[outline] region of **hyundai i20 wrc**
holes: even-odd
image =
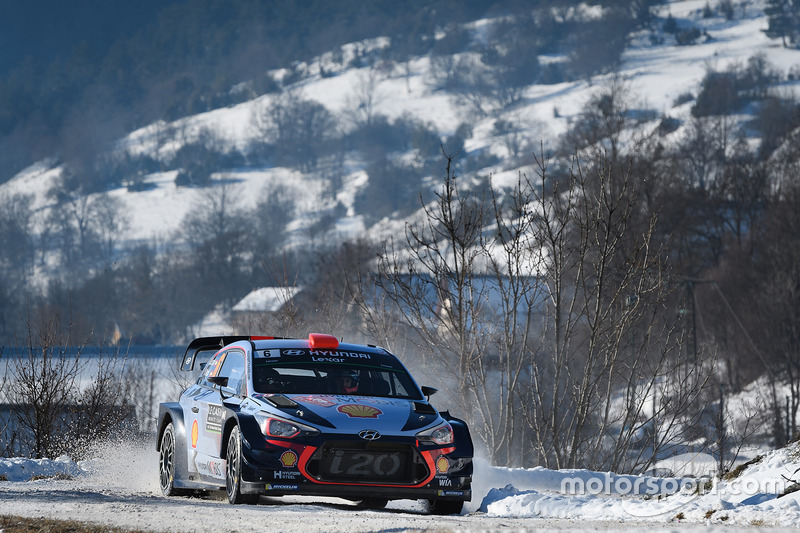
[[[161,491],[168,496],[203,490],[225,490],[230,503],[254,503],[260,495],[276,496],[295,495],[328,496],[350,499],[366,507],[381,508],[391,499],[426,499],[433,514],[456,514],[471,497],[473,447],[467,424],[445,412],[436,411],[428,399],[437,390],[418,386],[398,358],[381,347],[340,343],[335,336],[311,333],[308,339],[232,336],[198,338],[191,342],[181,363],[182,371],[202,371],[196,383],[182,392],[178,401],[160,404],[157,444]]]

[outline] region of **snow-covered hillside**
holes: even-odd
[[[732,63],[743,63],[760,52],[780,71],[787,72],[800,61],[800,51],[783,48],[778,40],[767,38],[762,31],[767,27],[763,1],[743,2],[732,21],[718,15],[706,19],[700,16],[707,0],[671,1],[661,7],[661,15],[671,14],[676,20],[702,28],[708,35],[692,46],[678,46],[667,37],[662,44],[653,44],[645,31],[634,37],[624,55],[619,75],[626,81],[637,101],[636,108],[653,110],[658,117],[688,118],[690,103],[673,106],[681,95],[695,92],[708,68],[722,70]],[[504,144],[493,131],[493,123],[501,118],[520,125],[532,147],[551,143],[568,128],[592,93],[609,81],[611,75],[582,81],[527,87],[519,104],[486,116],[474,116],[443,91],[436,91],[429,82],[430,58],[421,56],[402,68],[396,65],[380,69],[374,94],[375,112],[393,118],[405,115],[433,124],[442,137],[450,136],[461,123],[470,122],[474,135],[464,144],[468,153],[486,152],[495,154],[505,163],[484,169],[499,187],[516,179],[519,169],[509,162]],[[343,183],[333,199],[327,192],[324,173],[305,174],[283,168],[250,169],[227,169],[212,176],[220,183],[225,182],[238,197],[238,207],[251,207],[280,183],[297,195],[297,214],[288,229],[293,232],[295,242],[307,242],[312,237],[307,230],[319,210],[341,203],[347,213],[333,225],[332,236],[349,237],[367,234],[376,238],[396,232],[399,222],[388,217],[371,228],[353,204],[357,192],[368,180],[363,168],[355,161],[345,161]],[[121,187],[108,193],[121,201],[129,223],[117,246],[123,252],[142,242],[166,242],[173,238],[183,217],[203,193],[203,189],[176,186],[174,171],[146,175],[138,193]],[[119,152],[165,156],[204,130],[211,130],[227,147],[245,147],[257,134],[252,118],[257,109],[267,106],[275,95],[267,95],[229,108],[217,109],[167,125],[160,122],[133,132],[117,143]],[[304,68],[309,77],[295,83],[305,97],[319,102],[332,112],[344,114],[352,103],[352,97],[369,73],[367,69],[337,67],[326,54]],[[46,193],[63,168],[44,161],[25,170],[0,187],[0,196],[21,192],[37,194],[34,206],[39,212],[55,205]],[[387,41],[379,39],[359,44],[361,50],[385,47]],[[800,81],[784,82],[782,90],[791,91]],[[343,65],[355,45],[342,48]],[[181,134],[165,140],[162,133],[168,129]],[[42,282],[52,271],[39,267]],[[481,22],[472,25],[479,33]],[[541,61],[558,61],[551,57]]]

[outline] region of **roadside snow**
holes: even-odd
[[[476,479],[481,483],[481,475],[489,475],[490,488],[480,503],[480,510],[491,516],[557,518],[596,520],[714,523],[746,525],[800,526],[800,492],[791,492],[800,469],[800,446],[796,443],[785,448],[769,453],[732,479],[692,478],[661,478],[645,476],[628,476],[584,470],[506,469],[486,466],[476,471]],[[508,485],[500,485],[503,479],[511,480]]]
[[[586,521],[619,524],[732,524],[747,526],[797,527],[800,523],[800,492],[790,492],[800,468],[800,445],[796,443],[785,448],[771,452],[749,466],[737,478],[725,480],[706,478],[668,478],[622,475],[581,470],[551,470],[539,467],[530,469],[494,467],[484,460],[476,460],[473,499],[465,508],[464,515],[511,519],[551,519]],[[4,513],[24,512],[4,500],[1,495],[16,492],[23,496],[32,491],[54,491],[65,482],[71,494],[82,494],[88,501],[106,498],[107,494],[114,494],[117,505],[122,506],[127,497],[131,502],[146,498],[150,505],[159,501],[174,503],[175,499],[162,499],[157,486],[157,455],[150,443],[126,446],[117,443],[98,449],[93,460],[75,462],[67,457],[34,460],[22,458],[0,459],[0,487],[0,496]],[[390,509],[412,513],[422,512],[417,502],[401,501],[390,504]],[[167,514],[172,505],[164,507]]]
[[[86,472],[81,467],[67,456],[62,456],[54,460],[48,459],[34,459],[20,458],[0,459],[0,480],[15,482],[26,481],[41,478],[59,478],[75,476]]]

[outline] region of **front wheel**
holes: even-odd
[[[428,501],[429,511],[430,514],[439,515],[449,515],[460,514],[462,511],[464,502],[459,500],[439,500],[433,499]]]
[[[254,504],[258,499],[258,494],[241,494],[241,473],[242,457],[240,432],[238,426],[232,429],[229,437],[226,457],[227,461],[226,470],[226,491],[228,499],[231,504]]]
[[[159,470],[159,477],[160,489],[165,496],[183,495],[187,492],[180,489],[176,489],[174,485],[174,480],[176,468],[175,458],[176,454],[176,443],[174,425],[170,422],[165,428],[161,438],[160,447]]]

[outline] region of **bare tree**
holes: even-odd
[[[788,423],[782,427],[779,422],[774,432],[777,445],[786,442],[797,433],[797,415],[800,408],[800,278],[798,244],[798,232],[800,228],[800,189],[796,185],[783,187],[779,196],[772,198],[768,210],[769,214],[760,236],[760,242],[752,261],[753,272],[747,282],[747,292],[737,306],[745,316],[744,321],[755,331],[762,331],[766,333],[747,345],[765,367],[774,390],[775,384],[782,382],[788,384],[789,392],[785,415]],[[783,399],[773,393],[773,418],[779,421],[784,410]]]
[[[413,330],[417,353],[426,355],[432,368],[437,368],[449,383],[453,404],[461,406],[476,406],[478,413],[464,413],[472,422],[497,420],[492,413],[500,402],[482,403],[475,395],[482,395],[481,382],[485,379],[483,361],[488,346],[482,339],[480,327],[484,324],[479,315],[481,306],[485,303],[481,296],[482,288],[477,280],[481,255],[481,235],[487,217],[483,202],[459,193],[452,164],[454,156],[446,154],[447,166],[442,190],[436,194],[436,203],[423,208],[425,218],[419,224],[406,226],[405,243],[388,243],[379,259],[376,283],[393,302],[404,323]],[[482,424],[478,434],[490,452],[499,453],[501,447],[488,443],[486,439],[502,439],[505,433],[485,431]]]
[[[257,132],[274,143],[276,155],[279,163],[299,168],[304,171],[310,171],[316,168],[319,159],[325,152],[327,142],[337,134],[336,124],[332,113],[321,103],[303,98],[302,92],[298,89],[284,92],[273,100],[270,104],[255,111],[251,120]]]
[[[484,393],[499,391],[503,403],[496,415],[500,423],[498,429],[508,434],[508,441],[493,443],[494,445],[505,444],[501,461],[506,464],[524,464],[524,453],[527,430],[522,415],[525,398],[524,388],[531,369],[529,354],[542,351],[542,335],[541,308],[547,295],[541,274],[546,268],[546,259],[535,244],[535,224],[539,214],[536,210],[532,191],[520,177],[515,187],[502,195],[492,187],[491,215],[494,223],[484,234],[482,248],[486,260],[492,295],[491,302],[482,318],[495,326],[494,355],[492,363],[494,379],[483,383]],[[491,401],[496,399],[486,396],[483,401]]]
[[[435,55],[431,57],[428,75],[432,85],[439,89],[445,89],[454,96],[455,102],[468,108],[479,116],[484,116],[490,111],[492,102],[492,89],[493,85],[491,72],[481,61],[479,55],[472,53],[457,55]]]
[[[234,207],[235,192],[229,184],[221,184],[210,189],[201,191],[195,203],[180,225],[183,238],[190,244],[197,244],[209,240],[219,241],[247,226],[244,214],[241,209]]]
[[[681,432],[700,417],[699,399],[714,365],[685,349],[686,326],[670,310],[673,285],[666,270],[664,253],[653,241],[655,217],[641,210],[640,194],[630,169],[614,167],[609,158],[599,155],[586,168],[576,159],[568,179],[555,188],[547,173],[547,164],[540,158],[536,181],[521,176],[515,189],[504,192],[491,190],[491,198],[469,198],[460,192],[450,165],[435,204],[423,207],[423,222],[408,226],[404,245],[389,243],[379,258],[377,284],[400,318],[404,336],[435,370],[458,407],[471,406],[465,415],[493,462],[539,464],[556,468],[585,467],[641,470],[680,439]]]
[[[380,72],[377,68],[373,66],[359,73],[350,93],[347,99],[348,112],[353,123],[358,127],[371,127],[376,113],[376,108],[384,98],[378,86]]]
[[[21,438],[35,458],[55,457],[63,451],[63,443],[59,429],[63,429],[64,408],[75,402],[82,361],[80,355],[68,350],[69,342],[62,342],[56,323],[48,323],[38,330],[29,327],[25,346],[9,360],[10,377],[7,384],[6,395],[13,407],[13,415],[21,433]]]
[[[236,298],[248,279],[248,267],[250,263],[246,255],[252,251],[251,240],[253,225],[242,209],[234,204],[235,193],[231,185],[221,184],[201,192],[193,208],[181,222],[180,229],[184,240],[193,254],[200,284],[207,291],[204,295],[205,303],[215,305],[217,298],[231,299]]]
[[[118,351],[113,354],[104,354],[102,350],[87,357],[90,349],[86,341],[76,340],[71,333],[71,325],[63,332],[58,320],[42,320],[42,325],[37,328],[29,322],[25,343],[8,354],[4,378],[3,395],[11,407],[9,424],[14,441],[11,445],[13,452],[38,458],[47,457],[53,458],[66,453],[77,459],[85,456],[93,443],[119,431],[127,423],[131,430],[136,430],[132,409],[127,403],[132,383],[123,379],[126,356]]]
[[[529,145],[522,129],[519,125],[509,121],[500,119],[494,122],[492,133],[500,137],[508,152],[510,161],[510,165],[517,166],[524,152],[527,152]],[[542,127],[538,123],[536,126]]]
[[[296,197],[285,184],[271,184],[264,187],[255,210],[257,220],[255,225],[257,233],[261,241],[265,243],[268,249],[276,249],[282,244],[286,237],[286,226],[294,218]]]
[[[125,366],[122,379],[133,407],[136,411],[136,418],[139,431],[147,433],[155,430],[158,413],[157,380],[160,376],[151,365],[129,360]],[[176,392],[181,389],[175,386]],[[162,394],[167,391],[159,390]]]
[[[167,170],[167,162],[170,158],[164,153],[169,143],[174,141],[177,133],[175,126],[162,120],[159,120],[151,126],[152,136],[152,146],[154,157],[159,163],[162,172]]]
[[[119,200],[105,193],[93,194],[84,194],[80,189],[67,194],[55,187],[51,194],[59,198],[59,206],[50,212],[47,222],[49,236],[55,240],[68,274],[65,278],[70,280],[70,285],[74,285],[77,280],[84,279],[90,269],[101,265],[106,266],[111,263],[116,252],[117,240],[128,224],[128,218]]]
[[[705,190],[721,176],[724,170],[728,155],[727,151],[732,144],[731,119],[728,115],[703,118],[694,118],[688,126],[688,134],[683,143],[679,146],[677,156],[683,166],[684,178],[689,186],[695,187],[700,190]]]
[[[0,412],[0,457],[6,457],[13,456],[17,448],[17,440],[18,436],[14,426],[11,422],[11,412]],[[7,388],[6,383],[9,374],[8,367],[9,369],[8,360],[3,358],[6,347],[0,347],[0,363],[4,371],[0,375],[0,405],[7,405]]]
[[[386,331],[386,301],[393,303],[393,314],[402,318],[391,329],[402,344],[421,357],[423,363],[431,368],[430,376],[438,376],[446,397],[439,400],[451,405],[458,415],[467,418],[483,448],[494,462],[501,464],[520,464],[525,429],[520,416],[520,386],[530,367],[525,355],[536,342],[532,335],[536,306],[541,304],[542,287],[535,274],[542,257],[531,253],[531,214],[528,192],[520,187],[505,197],[490,191],[483,197],[465,194],[454,173],[452,155],[445,154],[447,165],[444,183],[433,204],[423,207],[424,218],[420,223],[407,226],[405,243],[388,244],[379,259],[374,306],[366,316],[373,329]]]
[[[116,254],[116,248],[118,240],[129,224],[129,219],[122,201],[105,193],[93,197],[92,202],[93,212],[93,223],[99,246],[101,259],[105,266],[110,266]]]
[[[642,424],[646,398],[651,397],[659,376],[666,375],[670,351],[676,348],[669,340],[669,328],[658,337],[664,348],[653,355],[658,316],[654,311],[665,301],[668,291],[658,250],[650,247],[654,221],[637,221],[637,198],[630,173],[612,167],[607,160],[599,159],[587,170],[576,160],[563,191],[558,189],[548,192],[545,162],[540,160],[538,182],[536,198],[542,209],[534,231],[537,249],[548,258],[546,324],[544,335],[545,350],[533,358],[526,417],[534,435],[538,460],[558,468],[610,464],[615,467],[623,466],[634,428]],[[623,429],[610,447],[605,437],[614,425]],[[619,390],[624,391],[624,407],[617,411],[612,401]]]
[[[11,196],[4,195],[0,196],[0,246],[3,250],[0,260],[0,277],[18,286],[25,286],[26,278],[31,274],[34,260],[34,243],[32,234],[34,213],[32,209],[33,195],[16,194]]]
[[[302,257],[305,267],[302,273],[283,257],[283,263],[263,263],[266,274],[277,291],[280,306],[276,311],[264,313],[244,326],[255,326],[257,331],[277,331],[286,336],[305,336],[310,330],[335,332],[340,337],[352,339],[362,334],[359,313],[361,292],[359,283],[367,277],[364,269],[374,255],[375,248],[365,240],[355,240],[328,247],[324,253],[316,254],[314,258]],[[364,341],[375,342],[380,338],[367,335]]]
[[[139,430],[134,405],[129,402],[135,384],[126,378],[124,370],[128,355],[117,350],[105,354],[101,348],[97,354],[92,357],[91,368],[85,363],[81,369],[85,382],[78,389],[75,402],[69,409],[67,427],[62,432],[68,443],[68,450],[74,458],[85,457],[97,443],[112,435],[121,436],[126,429],[129,437]]]
[[[634,96],[628,83],[616,75],[608,85],[600,87],[593,92],[581,110],[579,119],[575,122],[573,127],[565,134],[561,142],[562,150],[565,154],[577,150],[589,149],[583,154],[590,156],[598,149],[603,149],[614,164],[621,164],[623,137],[628,129],[636,123],[631,114],[634,101]]]

